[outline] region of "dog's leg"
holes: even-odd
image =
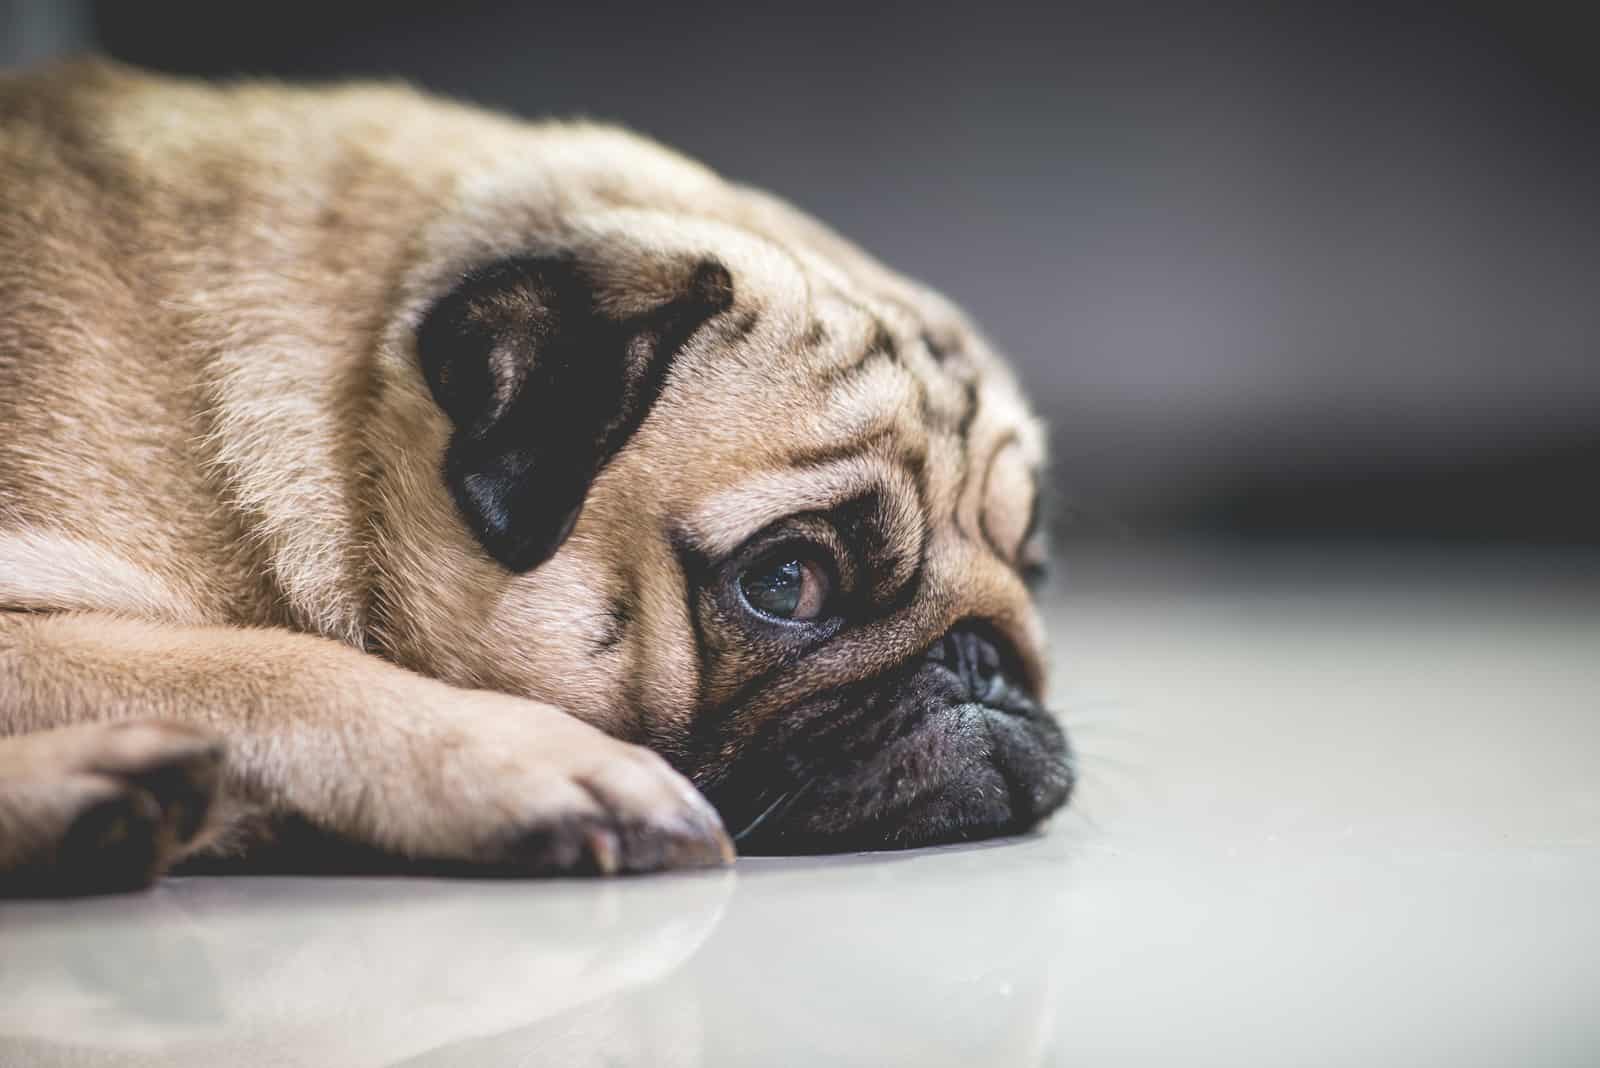
[[[227,746],[222,781],[229,806],[400,860],[493,867],[529,872],[646,870],[724,863],[733,855],[717,815],[692,786],[652,752],[611,738],[556,708],[498,693],[453,688],[329,640],[281,630],[172,626],[90,613],[0,615],[0,734],[15,766],[36,765],[67,794],[78,765],[29,759],[54,728],[90,720],[156,719],[216,733]],[[72,821],[23,815],[32,837],[61,840]],[[0,845],[0,872],[19,866]],[[225,850],[232,839],[225,832],[208,848]],[[38,856],[38,843],[15,851]]]

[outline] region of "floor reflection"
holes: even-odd
[[[719,925],[672,981],[634,985],[512,1032],[439,1048],[410,1063],[439,1068],[449,1066],[638,1064],[678,1068],[701,1064],[990,1065],[1026,1066],[1050,1061],[1057,1002],[1054,971],[1064,933],[1068,880],[1061,865],[1060,844],[1037,839],[898,854],[741,862],[738,883]],[[922,930],[920,937],[907,938],[907,920]]]
[[[173,881],[146,895],[68,903],[0,905],[0,1064],[238,1064],[374,1065],[395,1063],[443,1045],[520,1030],[661,979],[681,968],[717,926],[734,885],[732,872],[645,880],[529,882],[203,878]]]
[[[751,860],[731,873],[603,882],[512,882],[205,878],[172,881],[148,895],[83,902],[0,905],[0,1064],[558,1065],[780,1063],[790,1059],[843,1064],[1038,1063],[1047,1058],[1054,1029],[1053,968],[1065,924],[1060,852],[1039,839],[958,849],[809,860]],[[907,921],[923,933],[907,940]],[[1007,877],[991,878],[997,860]]]

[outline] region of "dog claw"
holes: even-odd
[[[614,832],[603,828],[590,829],[586,836],[589,852],[599,873],[605,875],[612,875],[620,870],[621,861],[619,840]]]

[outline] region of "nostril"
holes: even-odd
[[[942,664],[956,676],[975,699],[982,701],[994,701],[1013,683],[1021,684],[1026,677],[1021,667],[1020,659],[1005,640],[980,623],[962,623],[953,628],[927,650],[927,659]]]
[[[966,637],[969,643],[969,653],[968,658],[976,675],[986,680],[1002,674],[1001,657],[998,648],[991,642],[974,632],[969,632]]]

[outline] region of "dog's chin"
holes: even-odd
[[[1014,690],[988,702],[973,699],[967,686],[941,664],[927,663],[875,687],[877,693],[851,695],[788,716],[794,728],[809,721],[817,731],[790,730],[786,757],[769,763],[761,790],[738,789],[736,777],[711,794],[736,838],[739,851],[748,854],[799,854],[906,848],[980,839],[1027,832],[1067,802],[1074,784],[1071,747],[1053,715]]]

